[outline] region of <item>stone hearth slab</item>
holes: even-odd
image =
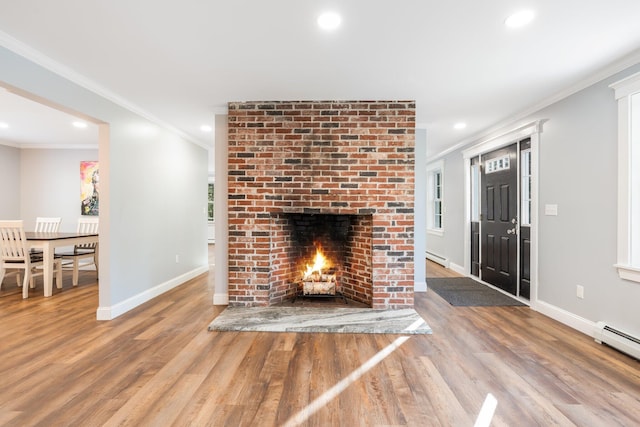
[[[371,333],[394,334],[431,334],[432,330],[420,315],[413,309],[384,310],[356,308],[290,307],[275,306],[271,307],[228,307],[215,319],[209,325],[209,331],[252,331],[275,332],[314,332],[337,333]]]

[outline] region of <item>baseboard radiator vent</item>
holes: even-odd
[[[640,360],[640,338],[631,335],[627,333],[614,328],[602,321],[596,322],[596,329],[594,335],[595,341],[601,344],[604,343],[639,360]]]
[[[449,263],[448,259],[436,254],[432,252],[426,251],[426,258],[432,261],[445,267],[445,268],[449,268]]]

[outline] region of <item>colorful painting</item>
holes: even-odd
[[[80,168],[81,190],[81,215],[97,216],[99,213],[99,172],[98,161],[80,161]]]

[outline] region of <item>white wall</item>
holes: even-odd
[[[215,116],[215,175],[216,175],[214,191],[215,191],[215,235],[216,239],[215,252],[215,274],[213,303],[216,305],[227,305],[229,300],[228,295],[228,181],[227,177],[228,171],[228,116],[220,114]]]
[[[5,220],[11,220],[20,219],[20,149],[0,144],[0,219]]]
[[[525,122],[547,119],[540,137],[539,168],[539,265],[537,309],[574,327],[588,333],[594,322],[603,320],[640,337],[640,317],[637,312],[640,299],[640,284],[619,279],[614,265],[616,261],[617,153],[617,105],[610,84],[640,70],[639,64],[576,93],[521,120]],[[428,240],[428,248],[433,248],[460,265],[464,265],[463,240],[457,231],[467,226],[461,213],[464,209],[463,183],[464,169],[461,150],[446,156],[445,196],[446,200],[446,231],[442,241]],[[544,216],[545,204],[558,204],[558,216]],[[584,300],[576,296],[576,285],[584,286]]]
[[[100,283],[98,319],[112,318],[197,275],[208,270],[206,217],[208,164],[207,150],[153,122],[118,105],[4,48],[0,48],[0,81],[82,114],[97,123],[106,123],[100,126],[99,160],[101,167],[101,190]]]
[[[427,136],[425,129],[416,129],[415,138],[415,179],[414,204],[414,292],[423,292],[427,291],[425,254],[426,250],[426,234],[422,231],[426,229],[427,219],[426,201],[427,185],[426,160]]]

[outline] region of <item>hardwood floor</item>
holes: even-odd
[[[278,425],[343,426],[409,425],[414,426],[471,426],[488,392],[498,399],[493,426],[632,426],[640,420],[640,363],[525,307],[452,307],[432,291],[416,295],[416,308],[435,331],[432,335],[403,337],[386,335],[207,332],[207,325],[224,308],[211,306],[213,273],[197,278],[110,322],[96,322],[97,290],[94,274],[82,273],[79,288],[72,288],[67,274],[63,290],[54,289],[53,298],[42,298],[42,284],[23,301],[12,277],[5,280],[0,297],[0,425],[17,426],[130,426]],[[452,274],[429,263],[428,276]]]

